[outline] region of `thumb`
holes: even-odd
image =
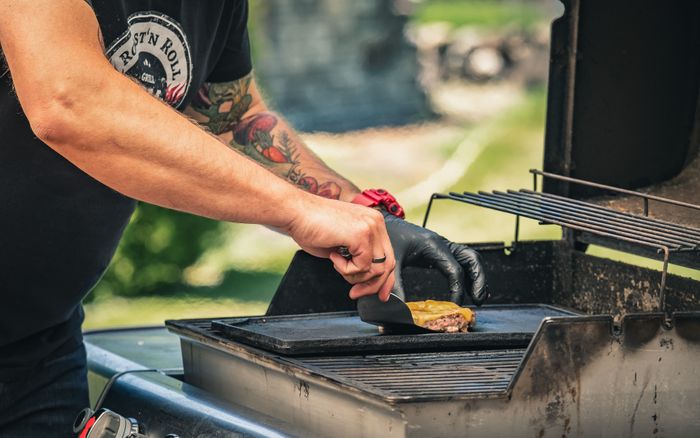
[[[478,253],[465,245],[457,244],[453,242],[449,242],[450,249],[461,266],[463,266],[472,283],[470,294],[473,303],[478,306],[482,304],[489,296],[488,287],[484,270]]]

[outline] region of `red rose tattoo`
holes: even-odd
[[[323,197],[331,199],[336,199],[336,200],[340,198],[341,189],[339,185],[333,181],[329,181],[320,185],[316,194]]]
[[[294,150],[289,148],[289,140],[286,141],[287,144],[282,149],[274,144],[275,137],[271,132],[278,122],[276,117],[272,114],[268,113],[259,113],[242,119],[237,125],[233,131],[233,136],[236,143],[252,147],[265,158],[275,163],[293,163],[292,155]]]
[[[340,199],[342,188],[338,183],[342,178],[329,169],[324,169],[325,164],[302,144],[297,145],[286,125],[274,114],[269,112],[250,112],[253,101],[251,93],[252,75],[239,80],[227,83],[208,83],[203,85],[195,96],[191,105],[193,110],[206,118],[206,122],[201,122],[207,130],[216,135],[231,133],[232,137],[225,140],[229,146],[253,159],[277,175],[308,192],[332,199]],[[172,96],[177,96],[180,90],[171,90]],[[313,174],[307,174],[310,170],[314,169]],[[335,177],[339,180],[327,180]]]

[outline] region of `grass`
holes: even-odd
[[[632,255],[628,253],[617,251],[603,247],[590,245],[586,253],[599,257],[610,259],[659,271],[662,271],[662,261],[654,260],[639,256]],[[668,272],[683,277],[690,278],[694,280],[700,281],[700,271],[671,264],[669,264]]]
[[[459,180],[448,190],[457,192],[532,187],[532,178],[527,169],[541,167],[543,154],[546,96],[544,89],[530,90],[523,102],[492,121],[482,152]],[[449,201],[437,201],[434,205],[428,226],[444,235],[452,240],[464,242],[509,241],[514,237],[514,219],[512,215]],[[521,220],[521,238],[538,239],[560,237],[559,227],[541,227],[533,221]],[[409,212],[410,219],[421,222],[425,208],[422,207]]]
[[[114,297],[103,300],[96,300],[86,306],[86,318],[83,326],[83,330],[132,325],[160,325],[167,319],[199,318],[208,317],[223,317],[264,314],[268,304],[267,300],[263,301],[253,301],[231,298],[209,299],[191,299],[174,296],[176,297],[136,297],[132,298]]]
[[[447,22],[456,27],[468,25],[489,28],[505,27],[510,25],[528,28],[541,21],[543,17],[543,11],[535,4],[521,1],[505,0],[426,0],[419,4],[413,17],[414,21],[419,23],[440,22]]]
[[[281,279],[281,274],[277,272],[250,272],[228,271],[220,284],[214,287],[205,287],[183,286],[173,293],[169,294],[140,297],[99,297],[85,305],[86,318],[83,327],[89,329],[134,325],[149,325],[162,324],[165,319],[197,318],[221,316],[233,316],[263,314]]]

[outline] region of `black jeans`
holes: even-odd
[[[0,382],[0,438],[47,437],[76,437],[71,428],[75,418],[80,410],[89,406],[87,382],[87,371],[85,347],[81,344],[80,348],[70,353],[48,361],[33,375],[23,380],[8,382]]]

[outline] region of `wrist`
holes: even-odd
[[[341,201],[345,202],[352,203],[355,198],[360,194],[363,192],[357,188],[358,187],[352,186],[344,190],[343,190],[339,199]]]
[[[283,222],[275,228],[285,234],[291,236],[296,228],[305,221],[305,216],[308,216],[308,212],[316,209],[319,203],[326,199],[322,198],[297,188],[293,188],[279,205],[284,207],[282,212]]]

